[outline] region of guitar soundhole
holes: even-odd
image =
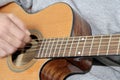
[[[38,39],[35,35],[31,35],[32,41],[30,43],[26,44],[27,45],[23,48],[17,50],[12,56],[12,61],[14,64],[14,65],[18,66],[22,66],[28,63],[33,59],[36,52],[38,48]]]
[[[27,45],[23,48],[18,49],[12,56],[8,57],[8,64],[10,68],[11,69],[15,71],[21,71],[25,70],[29,67],[33,65],[36,61],[34,58],[35,55],[38,51],[40,43],[39,45],[39,39],[42,38],[42,35],[40,34],[41,33],[35,30],[30,30],[31,34],[31,39],[33,39],[29,42],[31,43],[25,44]]]

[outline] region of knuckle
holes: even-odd
[[[4,21],[5,24],[4,25],[5,27],[10,26],[12,22],[8,19],[6,19],[5,23]]]
[[[23,40],[25,36],[25,33],[20,33],[19,38],[21,40]]]
[[[0,29],[0,33],[7,32],[8,30],[8,28],[6,28],[10,25],[8,24],[4,23],[0,25],[1,26]]]
[[[20,27],[24,30],[26,30],[26,26],[22,21],[20,24]]]
[[[13,47],[11,47],[9,53],[11,54],[15,52],[17,48]]]
[[[13,43],[13,39],[9,36],[6,37],[6,42],[10,43],[8,44]]]
[[[28,43],[29,41],[30,43],[30,38],[31,37],[27,36],[24,38],[24,42]]]
[[[6,27],[10,25],[11,23],[11,22],[7,16],[5,16],[4,20],[3,18],[4,23],[0,23],[5,27]]]
[[[0,33],[0,37],[4,36],[3,35],[3,31],[1,29]]]
[[[8,20],[5,20],[4,23],[0,24],[0,27],[1,31],[5,31],[5,32],[9,30],[9,29],[12,25],[12,22]]]
[[[11,13],[8,13],[10,14],[6,14],[11,17],[15,17],[15,15]]]
[[[22,41],[19,41],[18,43],[17,41],[16,48],[20,48],[22,44]]]
[[[0,51],[0,58],[2,58],[6,56],[7,56],[7,54],[2,48]]]

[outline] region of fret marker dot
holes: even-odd
[[[82,39],[82,41],[86,39],[82,38],[81,41]]]
[[[78,54],[81,54],[79,51]]]

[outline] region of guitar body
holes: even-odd
[[[0,79],[5,80],[62,80],[66,78],[70,75],[76,73],[81,73],[86,72],[90,70],[92,64],[91,59],[79,58],[62,58],[46,59],[48,58],[41,59],[37,59],[31,56],[32,53],[37,54],[37,52],[32,51],[34,52],[29,52],[29,54],[25,53],[23,54],[25,57],[23,59],[18,56],[21,54],[16,55],[16,53],[13,55],[9,56],[6,58],[0,59]],[[33,14],[29,14],[27,13],[20,7],[16,4],[15,3],[12,3],[0,8],[0,12],[5,13],[11,13],[17,16],[26,24],[28,29],[30,29],[32,35],[38,38],[60,38],[65,37],[76,36],[91,35],[91,30],[89,24],[86,22],[78,15],[71,9],[71,7],[64,3],[57,3],[48,7],[44,9],[39,12]]]

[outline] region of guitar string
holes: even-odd
[[[41,44],[42,41],[39,41],[36,45],[36,42],[34,41],[31,42],[34,49],[34,47],[39,47],[38,44]],[[117,42],[117,44],[118,44],[119,41],[116,41],[116,38],[114,38],[114,41],[111,41],[111,44],[117,45],[115,44]],[[94,45],[99,44],[99,40],[96,41],[94,41]],[[68,41],[68,45],[70,45],[73,40],[70,40]],[[102,42],[102,46],[104,46],[103,44],[107,44],[107,42]],[[45,39],[46,41],[43,42],[43,44],[44,44],[44,42],[48,43],[49,41],[47,41],[47,39]],[[87,42],[87,44],[86,45],[92,44],[90,42]],[[92,39],[87,39],[87,41],[92,41]],[[104,38],[104,39],[102,38],[102,40],[109,39],[109,38]],[[78,40],[74,40],[74,42],[78,42]],[[58,43],[58,46],[61,45],[61,43]],[[83,44],[81,41],[80,45]],[[31,47],[27,45],[26,47]],[[62,44],[63,47],[65,44]],[[56,43],[54,39],[54,43]],[[67,40],[64,40],[66,42],[68,39]],[[51,43],[53,43],[52,40]],[[74,46],[76,43],[74,43]],[[59,42],[61,42],[60,40]],[[22,49],[24,49],[23,47]],[[51,40],[51,39],[50,39]],[[56,41],[57,41],[57,40]],[[47,42],[46,41],[47,41]],[[64,43],[64,42],[63,42]],[[44,45],[43,45],[44,46]]]
[[[45,40],[43,43],[41,42],[36,43],[32,44],[32,46],[33,48],[38,47],[39,47],[41,43],[44,44],[45,42]],[[112,41],[109,43],[113,46],[118,45],[119,41]],[[106,45],[104,44],[108,44],[108,42],[102,42],[101,46],[108,46]],[[94,44],[94,45],[98,46],[96,45],[99,44],[99,41],[95,41]],[[60,45],[62,44],[61,43],[61,42],[57,44],[58,46],[62,45],[60,46],[65,46],[65,44]],[[86,42],[86,45],[91,45],[91,42]],[[72,44],[70,43],[73,41],[68,41],[68,46]],[[77,42],[74,41],[73,45],[77,45],[78,40]],[[81,45],[85,42],[81,42],[81,43],[78,44]],[[52,40],[50,43],[48,42],[45,43],[47,43],[52,44]],[[32,47],[27,45],[26,45],[25,47]],[[54,45],[56,43],[54,40]],[[43,47],[45,45],[40,46]],[[22,49],[24,48],[20,48],[18,49]],[[65,42],[66,42],[66,41],[65,40]],[[64,42],[63,41],[63,43],[64,43]],[[46,44],[46,46],[47,46],[47,45]]]
[[[84,52],[82,56],[105,56],[113,55],[115,54],[110,54],[106,55],[106,51],[103,51],[102,54],[96,55],[95,54],[97,53],[95,52],[90,55],[88,53],[90,52],[85,53]],[[40,55],[36,57],[42,58],[46,57],[47,59],[47,57],[64,57],[63,54],[59,54],[59,56],[55,56],[56,52],[54,55],[54,56],[52,55],[54,54],[49,55],[49,54],[45,56],[41,56],[40,52],[39,54]],[[69,55],[67,54],[64,56],[69,57],[71,56],[74,57],[76,56],[74,56],[75,52],[74,54],[70,54],[70,56],[67,56]],[[27,53],[30,52],[35,52],[37,50],[30,50],[32,51],[27,51]],[[75,55],[77,56],[81,56],[82,55]],[[56,49],[57,52],[60,51]],[[53,52],[55,51],[51,51],[51,53]],[[112,51],[114,51],[113,49]],[[63,51],[64,51],[64,50],[63,49]],[[38,54],[38,53],[37,52],[37,54]],[[46,53],[45,52],[45,54],[46,54]]]
[[[36,51],[40,49],[32,48],[34,49],[30,49],[29,51],[36,50]],[[40,48],[42,51],[43,49],[46,50],[48,48],[44,49],[46,48]],[[117,51],[113,49],[112,49],[109,51]],[[91,47],[86,47],[84,48],[89,49]],[[76,47],[72,47],[72,49],[76,49]],[[98,48],[91,48],[95,50],[96,49]],[[67,49],[70,49],[70,47],[67,47]],[[61,50],[64,50],[64,48],[61,48]],[[101,49],[105,50],[107,49],[103,48]],[[59,48],[57,48],[55,49],[59,50]],[[54,50],[55,48],[51,49]],[[81,47],[83,47],[82,45]],[[21,48],[20,50],[22,50]]]
[[[40,40],[37,42],[32,40],[30,43],[38,45],[35,43],[37,43],[41,44],[43,40],[45,43],[46,41],[49,42],[49,40],[50,40],[52,44],[53,40],[52,42],[51,39],[42,39],[42,41]],[[70,39],[68,37],[68,39],[66,39],[66,41],[64,38],[65,43],[67,41],[68,41],[68,40],[69,39],[69,41],[69,43],[71,41],[72,43],[73,40]],[[115,40],[119,39],[119,37],[118,37],[113,39],[115,41],[110,41],[113,42],[120,42]],[[95,40],[98,38],[95,38],[94,44],[95,42],[99,42],[99,40]],[[93,40],[88,38],[87,41],[91,41]],[[108,39],[110,38],[102,38],[102,40]],[[75,43],[77,40],[77,43],[79,39],[75,40],[74,40]],[[54,43],[55,42],[58,41],[54,39]],[[83,41],[81,38],[81,43]],[[62,40],[59,40],[60,43]],[[106,43],[104,42],[106,41],[102,42],[102,43]],[[99,37],[99,39],[100,39],[100,38]]]
[[[47,44],[46,46],[42,45],[43,46],[39,45],[38,46],[34,46],[30,49],[32,49],[40,47],[46,47],[44,49],[48,48]],[[65,47],[65,44],[63,45],[59,45],[61,44],[57,45],[57,47],[61,47],[61,46]],[[112,47],[118,47],[117,44],[115,44],[110,47],[114,48]],[[93,44],[94,48],[98,48],[98,45],[94,45]],[[87,48],[91,47],[89,43],[89,47],[87,43],[87,46],[84,46]],[[101,47],[109,47],[106,45],[101,45]],[[68,46],[68,49],[71,44],[67,45],[66,46]],[[24,48],[30,47],[32,46],[28,46]],[[83,46],[84,45],[80,46],[78,47],[83,47]],[[25,49],[23,48],[18,48],[21,49]],[[76,45],[78,44],[74,44],[72,45]],[[55,47],[54,45],[53,47]],[[76,49],[76,46],[75,47]]]
[[[40,49],[32,49],[30,50],[28,51],[31,52],[39,50]],[[102,45],[102,47],[108,47],[106,45]],[[59,50],[59,47],[57,46],[56,50]],[[106,51],[105,52],[106,48],[104,51],[101,52],[103,53],[107,52]],[[86,46],[86,48],[90,48],[90,46]],[[116,50],[112,50],[112,52],[116,52]],[[64,47],[60,48],[64,50]],[[84,46],[79,46],[79,48],[82,47]],[[74,47],[71,49],[75,48],[76,50],[76,47]],[[70,47],[67,47],[68,50]],[[91,49],[95,49],[97,48],[93,48]],[[40,47],[41,51],[42,49]],[[46,50],[46,48],[43,49]],[[114,47],[113,45],[112,47]],[[68,46],[68,45],[67,44],[67,46]],[[53,47],[53,49],[54,49],[54,48]],[[92,53],[93,53],[93,52],[92,51]]]
[[[31,49],[38,48],[38,47],[45,47],[44,49],[48,48],[47,44],[46,46],[43,45],[41,46],[41,45],[32,46],[32,48]],[[18,50],[21,50],[24,49],[28,47],[28,48],[31,47],[31,46],[25,46],[25,48],[18,48]],[[86,44],[87,46],[85,46],[85,48],[91,48],[90,44]],[[103,44],[103,45],[100,45],[101,47],[109,47],[107,45]],[[113,47],[118,47],[117,44],[112,45],[111,47],[113,48]],[[61,45],[59,44],[59,45],[57,45],[57,47],[63,46],[62,47],[65,47],[65,44],[64,45]],[[93,45],[94,46],[94,48],[98,48],[98,45]],[[67,48],[69,48],[69,46],[72,44],[69,44],[67,45],[68,47]],[[76,46],[77,44],[73,44],[73,46]],[[79,47],[84,47],[79,45]],[[53,47],[55,47],[54,45]],[[83,45],[83,44],[82,44]],[[89,45],[89,46],[88,45]],[[75,48],[76,48],[76,47]]]
[[[80,39],[80,38],[82,39],[82,38],[84,38],[84,36],[82,36],[80,37],[78,36],[78,37],[70,37],[70,38],[65,38],[66,40],[63,41],[65,41],[69,39],[68,44],[67,46],[72,45],[70,44],[71,42],[70,41],[74,41],[70,39],[75,39],[74,42],[77,41],[78,42],[78,40],[76,40],[76,39]],[[38,46],[38,44],[36,44],[36,42],[32,40],[32,42],[31,42],[33,46],[32,49],[39,47],[40,45]],[[40,44],[43,40],[46,40],[48,42],[49,40],[52,40],[52,38],[51,39],[34,39],[34,40],[39,40],[39,42],[38,42]],[[104,38],[102,38],[102,40],[105,40],[105,39],[110,39],[106,37],[110,37],[110,36],[102,36],[102,37],[104,37]],[[87,40],[93,40],[91,38],[93,38],[93,36],[87,36],[88,38]],[[115,40],[119,38],[119,36],[116,36],[116,35],[113,36],[114,37],[114,40]],[[96,40],[97,38],[100,39],[101,38],[101,36],[96,36]],[[57,41],[59,39],[61,41],[60,38],[54,38]],[[97,44],[97,41],[94,42],[95,45]],[[88,42],[86,45],[92,44]],[[105,47],[106,45],[102,45],[102,47]],[[111,42],[112,43],[112,42],[117,42],[117,41],[113,41]],[[105,44],[106,42],[101,42]],[[58,43],[58,47],[59,45],[62,45]],[[63,44],[62,46],[64,46],[65,44]],[[26,47],[30,47],[30,46],[26,46]],[[89,48],[89,46],[85,46]],[[25,48],[21,48],[21,50]],[[113,47],[116,47],[116,46],[113,46]],[[62,40],[63,38],[61,38]],[[42,40],[41,42],[40,40]],[[114,43],[114,45],[116,44]],[[77,38],[75,39],[75,38]],[[75,45],[75,43],[74,44]],[[45,46],[43,45],[45,47]],[[94,36],[95,37],[95,36]],[[57,39],[57,40],[56,39]],[[52,42],[52,41],[51,41]],[[55,42],[55,41],[54,41]],[[99,43],[99,42],[98,42]],[[96,44],[95,44],[96,43]],[[108,43],[107,43],[108,44]],[[117,43],[118,44],[118,43]],[[34,44],[34,45],[33,45]],[[94,46],[95,47],[95,46]],[[20,49],[19,50],[20,50]]]
[[[101,45],[102,47],[108,47],[106,45]],[[58,48],[55,49],[59,50],[59,47],[58,47],[59,45],[61,45],[61,44],[58,44],[58,46],[57,46]],[[85,46],[86,48],[90,48],[90,46]],[[73,40],[68,41],[68,43]],[[68,44],[67,46],[71,45],[71,44]],[[33,51],[35,50],[35,51],[39,49],[35,49]],[[44,46],[45,47],[44,49],[44,51],[47,46],[46,47]],[[90,45],[90,42],[87,45],[89,44]],[[66,44],[63,44],[62,46]],[[67,48],[70,48],[70,47],[67,47]],[[93,48],[93,49],[96,49],[96,48]],[[39,46],[37,46],[38,48]],[[62,48],[63,50],[64,48]],[[116,41],[113,41],[116,42]],[[79,48],[80,48],[81,46]],[[91,39],[90,39],[91,40]],[[57,41],[58,41],[58,40]],[[97,42],[96,42],[97,43]],[[105,43],[105,42],[104,42]],[[108,43],[107,43],[108,44]],[[117,43],[118,44],[118,43]],[[115,45],[115,44],[114,44]],[[94,46],[95,47],[95,46]],[[114,46],[113,46],[114,47]],[[116,46],[115,46],[116,47]],[[76,48],[76,47],[75,47]],[[54,48],[53,48],[54,49]],[[103,52],[104,52],[104,51]]]
[[[63,37],[60,41],[59,37],[57,40],[55,37],[54,42],[56,42],[59,38],[59,42],[63,41],[62,40],[63,38],[65,42],[66,41],[69,39],[69,43],[71,41],[74,41],[70,39],[69,38],[65,40]],[[38,40],[40,41],[36,43],[40,43],[39,44],[43,41],[46,40],[47,42],[51,41],[51,44],[53,42],[52,39],[41,39],[43,40]],[[112,40],[115,40],[110,42],[117,42],[115,41],[120,39],[118,38],[120,37],[116,37]],[[94,43],[98,41],[98,43],[100,38],[95,38],[95,39]],[[109,39],[108,40],[110,39],[108,38],[102,38],[102,41],[103,39],[105,43],[105,40]],[[31,43],[33,44],[36,44],[35,40],[34,42],[33,39]],[[87,41],[92,41],[92,37],[90,40],[88,37]],[[79,40],[79,37],[77,40],[74,38],[75,39],[74,42]],[[81,38],[81,39],[81,41],[85,41],[83,40],[82,39],[83,39],[85,38]],[[97,40],[96,41],[96,39],[97,39]],[[118,42],[119,42],[120,41],[118,41]]]
[[[100,52],[103,52],[101,53],[106,52],[106,50],[107,48],[102,47]],[[38,51],[40,49],[37,49],[33,48],[35,49],[30,49],[29,52]],[[116,50],[114,49],[109,50],[112,52],[116,52]],[[85,47],[85,49],[89,49],[91,47],[87,46],[89,47]],[[42,50],[46,50],[47,48],[42,49],[44,48],[39,48]],[[91,49],[96,50],[98,49],[93,47],[93,48]],[[58,47],[55,49],[59,51],[59,48]],[[70,47],[67,47],[67,50],[70,49]],[[76,49],[76,47],[74,47],[71,49]],[[61,51],[65,49],[63,48],[61,48]],[[84,46],[80,46],[79,48],[83,47]],[[54,49],[55,48],[51,49],[54,50]],[[91,53],[94,54],[94,52]],[[107,46],[106,45],[106,47],[107,47]],[[50,49],[49,48],[49,50],[50,50]],[[96,52],[95,51],[95,53],[96,53]]]
[[[72,0],[70,0],[73,4],[77,10],[80,15],[81,13],[81,12],[78,7],[79,6],[76,6],[75,2]],[[104,79],[99,77],[100,76],[94,75],[93,76],[101,80],[105,80]],[[90,73],[91,73],[91,72],[90,71]]]
[[[70,40],[74,38],[75,39],[77,39],[82,38],[80,39],[87,37],[89,41],[90,40],[92,40],[88,38],[92,38],[95,37],[95,39],[103,37],[103,39],[110,39],[110,36],[114,37],[114,39],[119,38],[120,36],[119,34],[119,36],[115,35],[104,36],[102,35],[100,36],[79,36],[71,37],[67,38],[69,37],[64,37],[65,40],[66,39],[70,39]],[[39,38],[37,39],[32,39],[32,42],[34,40],[39,41],[46,40],[50,40],[55,39],[55,40],[59,39],[62,40],[63,38],[47,38],[49,39],[45,38]]]

